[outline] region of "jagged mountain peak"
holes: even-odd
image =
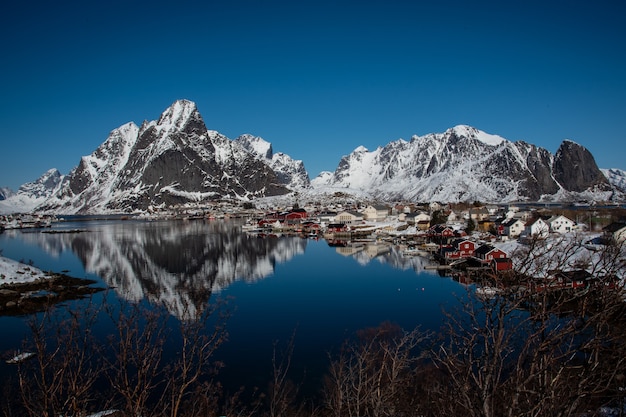
[[[269,161],[263,160],[245,149],[241,143],[231,140],[215,131],[208,130],[195,104],[188,100],[177,100],[163,112],[157,121],[144,122],[140,129],[132,122],[113,130],[103,144],[92,154],[81,158],[80,164],[72,171],[58,192],[37,208],[41,211],[64,213],[96,213],[142,211],[158,207],[169,207],[190,202],[208,201],[223,198],[250,199],[255,197],[282,194],[288,192],[280,172],[276,172]],[[286,168],[289,177],[293,176],[285,157],[280,156],[281,165],[276,168]],[[301,162],[298,166],[309,181]],[[258,144],[265,143],[269,149],[270,144],[259,138]]]
[[[604,191],[610,191],[611,187],[607,179],[599,169],[592,154],[583,146],[570,140],[563,140],[555,155],[553,171],[554,171],[554,178],[563,185],[567,191],[582,192],[588,189],[593,188]]]
[[[558,150],[557,151],[557,155],[559,152],[570,151],[575,149],[581,152],[587,151],[585,147],[570,139],[564,139],[561,143]]]
[[[32,182],[24,184],[19,188],[18,193],[26,193],[30,194],[34,197],[45,197],[51,194],[60,182],[61,182],[62,176],[57,168],[52,168],[43,173],[39,178]]]
[[[311,185],[309,177],[302,160],[295,160],[288,155],[281,152],[274,153],[271,143],[267,142],[263,138],[254,136],[249,134],[244,134],[235,139],[234,142],[240,144],[242,147],[256,158],[269,165],[277,174],[280,182],[292,189],[298,189],[307,188]]]
[[[193,101],[184,99],[177,100],[162,113],[157,123],[158,126],[166,130],[178,129],[180,130],[191,117],[198,112],[196,105]]]
[[[239,143],[247,150],[255,155],[259,157],[272,160],[273,156],[273,151],[272,144],[268,142],[261,137],[256,136],[249,134],[243,134],[236,138],[234,141]]]
[[[302,161],[293,159],[282,152],[273,153],[272,144],[260,137],[244,134],[232,141],[215,130],[208,130],[194,102],[187,100],[177,100],[168,107],[156,121],[146,121],[139,127],[131,122],[114,129],[102,145],[90,155],[81,158],[79,165],[66,177],[51,173],[51,178],[61,178],[53,194],[39,206],[39,210],[60,213],[94,213],[142,211],[155,207],[170,207],[182,204],[222,198],[247,199],[284,194],[290,189],[299,191],[310,186],[318,187],[347,188],[378,200],[457,201],[484,201],[499,202],[531,200],[560,201],[579,198],[603,200],[623,198],[598,168],[590,152],[582,146],[570,140],[564,140],[555,156],[543,148],[521,141],[514,142],[467,125],[458,125],[443,132],[411,137],[410,141],[399,139],[371,151],[364,146],[357,146],[349,155],[342,157],[334,173],[322,173],[312,183]]]
[[[623,192],[626,192],[626,171],[620,169],[613,168],[609,169],[600,169],[609,182],[611,184]]]
[[[37,206],[52,196],[60,188],[64,178],[56,168],[51,168],[34,181],[23,184],[16,193],[13,193],[0,202],[0,213],[6,214],[19,212],[23,213],[31,211]]]
[[[489,134],[476,128],[466,125],[458,125],[445,132],[452,132],[457,136],[471,138],[476,139],[485,144],[492,146],[496,146],[507,140],[497,135]]]

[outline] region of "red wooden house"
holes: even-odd
[[[258,222],[258,226],[262,228],[282,227],[280,220],[270,219],[263,219]]]
[[[346,224],[342,223],[332,223],[327,226],[327,232],[332,233],[337,233],[346,232],[348,231],[348,227]]]
[[[440,249],[440,254],[443,258],[448,259],[455,259],[468,258],[474,255],[475,250],[477,245],[476,242],[466,239],[456,239],[452,241],[450,246],[445,246]]]
[[[540,291],[548,289],[555,289],[559,290],[564,289],[579,289],[588,287],[594,278],[590,273],[585,270],[579,269],[578,270],[564,271],[552,271],[549,277],[542,279],[536,279],[533,286],[536,291]]]
[[[457,239],[452,242],[452,246],[456,249],[459,254],[461,258],[465,258],[473,256],[477,246],[476,242],[466,239]]]
[[[302,209],[294,209],[284,215],[285,220],[304,219],[308,217],[306,210]]]
[[[511,259],[509,258],[496,258],[491,260],[491,266],[494,271],[497,272],[509,271],[513,269],[513,264]]]
[[[436,237],[451,238],[456,236],[455,231],[451,228],[445,225],[441,224],[439,224],[432,226],[429,230],[429,235]]]
[[[504,259],[508,258],[507,253],[500,249],[490,245],[483,245],[479,247],[474,251],[474,257],[482,263],[489,263],[495,259]]]

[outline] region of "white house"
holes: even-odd
[[[438,210],[441,210],[443,207],[441,203],[437,202],[434,201],[429,203],[429,208],[431,212]]]
[[[447,218],[447,222],[450,223],[451,223],[455,222],[459,220],[459,215],[453,211],[451,210]]]
[[[416,224],[420,222],[428,221],[428,223],[431,219],[430,214],[427,213],[422,211],[418,211],[420,212],[416,212],[408,214],[404,214],[404,213],[399,216],[398,215],[398,220],[403,221],[409,224]]]
[[[522,234],[527,237],[531,237],[544,238],[548,236],[550,228],[547,222],[538,217],[529,221],[525,224],[525,228]]]
[[[369,205],[363,210],[363,214],[366,220],[371,221],[380,221],[384,220],[388,217],[389,213],[389,207],[382,205]]]
[[[337,223],[345,224],[349,225],[358,224],[362,223],[363,219],[363,215],[360,213],[352,211],[344,211],[337,214],[334,218],[334,222]]]
[[[320,222],[325,224],[332,223],[335,221],[335,217],[336,217],[338,213],[333,211],[323,211],[318,214],[317,217]]]
[[[567,233],[574,230],[575,226],[575,222],[566,217],[562,215],[554,216],[547,220],[550,230],[555,233]]]
[[[502,224],[503,229],[502,234],[511,238],[515,238],[521,235],[525,228],[525,223],[521,219],[513,218],[511,219],[505,220]]]

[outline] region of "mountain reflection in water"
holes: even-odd
[[[344,339],[365,327],[374,327],[385,321],[391,321],[407,329],[437,330],[442,322],[441,306],[459,303],[455,296],[465,291],[459,283],[423,269],[431,261],[418,256],[405,257],[399,247],[382,242],[363,242],[331,246],[326,241],[284,236],[260,238],[243,233],[240,225],[231,221],[208,221],[196,220],[151,222],[133,221],[98,221],[55,224],[51,233],[8,231],[0,235],[0,247],[7,258],[33,260],[34,265],[44,270],[60,271],[69,268],[69,275],[101,279],[104,285],[114,288],[114,295],[125,300],[163,304],[175,318],[195,313],[213,299],[228,299],[228,309],[233,312],[227,323],[229,339],[220,352],[220,359],[227,364],[220,374],[233,384],[264,384],[271,369],[272,348],[277,341],[285,342],[297,331],[293,371],[318,380],[327,365],[328,353],[339,348]],[[3,328],[10,336],[0,344],[4,350],[20,347],[20,319],[2,318]]]
[[[115,289],[119,296],[131,301],[146,299],[151,302],[165,305],[173,316],[181,317],[184,312],[193,314],[210,300],[211,295],[226,288],[236,281],[254,282],[273,274],[277,263],[285,263],[295,256],[304,254],[309,240],[298,237],[286,236],[260,238],[242,232],[239,223],[224,221],[163,221],[159,222],[123,221],[65,224],[57,225],[59,232],[66,228],[65,233],[30,233],[12,232],[14,238],[20,238],[29,244],[40,247],[49,255],[56,256],[69,249],[79,258],[86,272],[97,275],[106,285]],[[336,246],[337,254],[354,257],[360,265],[366,265],[374,259],[398,269],[410,269],[421,271],[427,260],[417,257],[404,257],[400,251],[385,243],[370,242]]]
[[[117,222],[79,225],[87,229],[80,233],[31,233],[21,235],[24,239],[53,255],[69,249],[78,256],[86,272],[99,276],[108,286],[113,287],[120,296],[128,300],[137,301],[145,298],[154,303],[164,303],[173,315],[180,317],[184,310],[191,315],[209,300],[211,294],[228,286],[237,279],[252,282],[270,275],[276,263],[287,261],[295,255],[304,253],[307,241],[303,239],[260,239],[243,234],[239,225],[230,222],[178,221],[157,222]]]

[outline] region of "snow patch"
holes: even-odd
[[[35,267],[0,256],[0,286],[7,283],[8,285],[15,284],[27,283],[50,278],[50,275]]]

